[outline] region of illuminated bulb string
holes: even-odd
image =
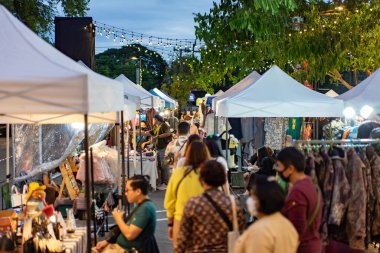
[[[172,52],[181,51],[186,54],[187,53],[195,53],[199,48],[205,45],[194,39],[167,38],[145,34],[109,25],[96,21],[95,20],[93,24],[94,27],[94,31],[98,37],[99,36],[104,37],[108,39],[112,39],[116,43],[121,46],[127,46],[133,44],[140,44],[145,46],[149,48],[155,48],[155,50],[164,55],[167,55],[168,52]]]

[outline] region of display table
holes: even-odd
[[[156,156],[147,157],[143,156],[143,175],[149,175],[150,177],[150,183],[153,189],[156,190],[156,181],[158,177],[157,166],[157,160]],[[141,165],[140,158],[138,155],[136,158],[136,166],[135,168],[135,163],[132,155],[129,160],[130,172],[130,176],[137,175],[141,175]],[[128,173],[127,170],[128,166],[126,163],[126,174]]]
[[[78,227],[75,232],[71,234],[67,234],[64,238],[62,242],[63,246],[65,249],[65,253],[85,253],[87,248],[87,243],[86,228]]]

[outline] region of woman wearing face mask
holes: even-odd
[[[281,188],[276,181],[274,177],[269,177],[258,175],[250,196],[247,201],[247,206],[251,215],[256,217],[259,219],[249,227],[237,241],[235,247],[235,253],[296,253],[298,245],[298,235],[293,225],[280,213],[285,203],[285,195]]]

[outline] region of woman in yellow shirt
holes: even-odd
[[[185,165],[182,167],[174,170],[167,187],[164,204],[165,209],[167,209],[169,239],[173,240],[173,246],[175,246],[184,207],[187,201],[192,197],[200,195],[204,191],[199,179],[199,166],[206,161],[210,160],[210,155],[206,145],[200,141],[196,141],[191,143],[186,152]]]

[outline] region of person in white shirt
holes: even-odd
[[[229,170],[227,162],[222,153],[220,140],[217,135],[212,135],[207,137],[204,141],[210,153],[210,155],[213,159],[222,164],[223,168],[225,169],[226,175],[228,174],[228,170]],[[229,185],[228,178],[227,178],[226,182],[223,186],[223,190],[226,194],[230,193],[229,189]]]
[[[178,135],[178,137],[170,142],[166,148],[165,155],[167,161],[170,161],[169,164],[170,169],[176,168],[176,166],[179,157],[184,157],[185,153],[185,147],[189,134],[190,129],[190,125],[186,122],[182,122],[178,124],[177,137]]]

